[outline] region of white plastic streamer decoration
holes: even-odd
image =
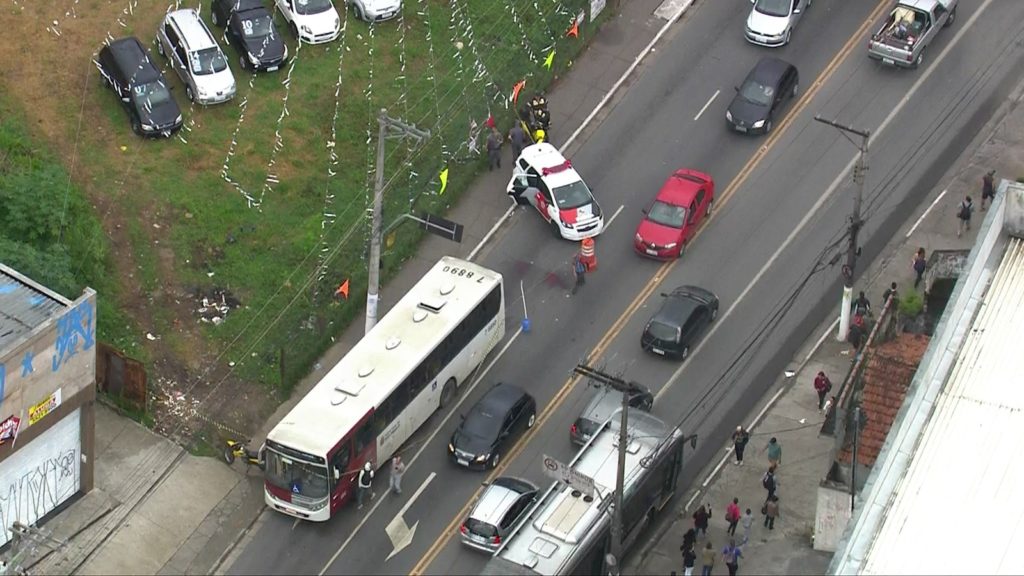
[[[537,56],[532,47],[527,40],[527,34],[524,25],[518,15],[512,0],[504,0],[511,16],[513,22],[518,28],[520,33],[518,35],[522,47],[527,54],[531,62],[539,63]]]

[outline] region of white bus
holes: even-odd
[[[505,314],[502,275],[468,261],[447,257],[441,259],[313,388],[269,433],[266,443],[265,500],[270,507],[291,516],[314,521],[326,521],[355,494],[358,472],[367,461],[379,469],[435,411],[452,403],[460,387],[505,335]]]
[[[481,575],[525,576],[599,575],[614,572],[606,563],[606,557],[611,550],[612,503],[616,484],[620,410],[616,410],[571,462],[570,466],[583,475],[593,479],[596,493],[593,497],[560,482],[554,484],[510,533],[482,570]],[[644,530],[664,508],[675,493],[683,461],[684,438],[678,428],[672,429],[653,416],[637,409],[630,409],[628,417],[628,446],[626,452],[623,517],[623,551],[627,554]]]

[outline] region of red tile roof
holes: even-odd
[[[860,464],[869,467],[873,466],[905,397],[908,388],[929,343],[929,336],[901,333],[895,339],[871,350],[864,371],[864,383],[861,394],[861,410],[867,417],[867,422],[859,437],[857,458]],[[846,434],[847,445],[838,455],[839,461],[848,465],[852,460],[853,437],[852,430]]]

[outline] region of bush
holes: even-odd
[[[899,306],[899,310],[902,315],[907,318],[912,318],[921,314],[924,308],[924,303],[921,296],[918,292],[914,291],[903,297],[902,295]]]

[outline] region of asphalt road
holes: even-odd
[[[518,284],[524,284],[533,330],[516,338],[457,412],[476,399],[486,384],[499,380],[521,383],[547,410],[523,450],[506,458],[507,473],[545,483],[540,464],[542,453],[567,461],[573,456],[566,434],[586,395],[581,384],[561,395],[575,364],[597,351],[596,366],[646,384],[659,393],[653,413],[702,438],[684,469],[684,483],[722,448],[729,431],[760,397],[816,324],[835,308],[839,294],[838,268],[826,262],[845,248],[844,231],[854,189],[843,175],[857,149],[834,129],[813,121],[815,113],[874,133],[864,198],[863,261],[872,258],[1005,96],[1021,72],[1024,4],[1010,0],[962,0],[957,20],[928,50],[925,67],[915,71],[888,70],[867,58],[863,36],[851,41],[849,55],[836,57],[876,4],[817,0],[806,15],[790,46],[773,52],[746,44],[741,29],[749,4],[744,0],[699,3],[603,122],[571,153],[574,164],[593,187],[608,218],[623,207],[597,244],[599,267],[576,297],[566,298],[573,245],[553,240],[537,214],[521,209],[480,261],[506,275],[509,336],[515,335],[522,315]],[[367,515],[348,511],[326,524],[299,523],[269,511],[230,573],[293,573],[376,574],[408,573],[448,529],[488,475],[456,469],[445,459],[445,445],[456,420],[450,417],[431,438],[446,414],[436,414],[416,439],[405,459],[424,449],[405,476],[403,497],[387,497]],[[631,242],[639,212],[670,172],[681,166],[707,171],[717,179],[716,213],[680,262],[666,267],[633,255]],[[684,365],[649,356],[639,349],[639,333],[663,289],[695,283],[718,293],[723,309],[711,333]],[[733,90],[757,59],[768,52],[795,63],[801,74],[801,99],[789,105],[790,125],[776,120],[776,136],[748,138],[726,131],[723,116]],[[454,539],[440,544],[425,571],[434,574],[478,574],[487,556],[464,548]],[[402,515],[416,529],[412,544],[388,560],[393,548],[385,529],[429,477],[429,482]],[[619,318],[659,272],[662,282],[631,317]],[[820,85],[811,86],[823,71],[828,75]],[[696,117],[717,90],[719,95]]]

